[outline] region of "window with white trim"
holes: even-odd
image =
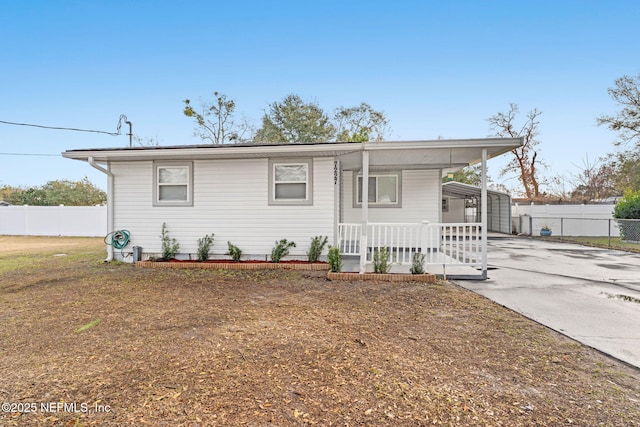
[[[289,205],[312,204],[312,186],[311,179],[312,173],[311,160],[289,162],[274,160],[270,160],[269,165],[269,203],[276,205]]]
[[[369,192],[368,205],[372,207],[378,207],[397,208],[402,207],[402,175],[398,172],[386,172],[382,173],[369,173]],[[353,191],[354,193],[353,206],[358,207],[362,206],[362,175],[354,175]]]
[[[400,173],[370,173],[368,180],[368,205],[375,207],[401,207],[401,177]],[[358,207],[362,205],[362,187],[363,179],[362,175],[358,175],[356,179],[355,189],[356,195],[355,203]]]
[[[193,206],[193,179],[192,172],[193,168],[191,162],[154,162],[154,181],[153,202],[154,206]]]

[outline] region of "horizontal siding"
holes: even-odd
[[[440,194],[440,175],[438,170],[411,170],[402,172],[402,208],[389,208],[369,207],[368,214],[370,222],[413,223],[418,223],[426,220],[432,222],[439,222],[441,205]],[[342,180],[343,208],[343,222],[361,223],[361,208],[353,208],[353,171],[344,171]]]
[[[246,160],[194,160],[194,205],[190,207],[152,207],[152,162],[132,162],[114,163],[111,168],[114,174],[114,229],[128,229],[131,233],[131,245],[141,245],[145,253],[161,253],[161,242],[160,238],[162,223],[166,223],[170,236],[180,242],[180,253],[197,253],[197,240],[206,234],[215,233],[212,255],[222,255],[227,249],[227,241],[231,241],[248,255],[263,257],[271,252],[276,240],[285,239],[296,242],[299,246],[291,250],[292,255],[305,256],[311,237],[324,234],[333,240],[334,191],[332,159],[315,159],[313,167],[313,206],[268,206],[268,159],[250,159]]]

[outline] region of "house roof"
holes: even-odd
[[[191,145],[115,148],[80,149],[68,150],[62,153],[63,157],[79,160],[87,161],[91,158],[98,163],[144,160],[242,159],[247,158],[266,158],[337,157],[341,162],[344,169],[360,169],[362,162],[362,153],[367,150],[370,154],[370,166],[379,168],[426,169],[441,169],[446,168],[452,170],[480,162],[483,147],[487,149],[487,159],[506,153],[522,145],[522,138],[486,138],[481,139],[430,140],[422,141],[395,141],[352,143],[337,143],[257,144]]]
[[[481,196],[481,188],[479,187],[454,181],[450,181],[442,184],[442,195],[447,196],[458,198],[479,197]],[[495,195],[504,197],[510,199],[510,195],[507,193],[488,189],[487,192],[490,195]]]

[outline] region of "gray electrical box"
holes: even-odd
[[[133,262],[141,261],[142,260],[143,248],[140,246],[133,246]]]

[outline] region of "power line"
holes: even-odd
[[[118,136],[121,134],[121,130],[122,122],[127,122],[128,120],[125,114],[121,114],[118,121],[117,126],[116,132],[109,132],[105,131],[75,128],[66,127],[48,126],[36,124],[22,123],[6,121],[0,120],[0,123],[5,124],[11,125],[32,127],[48,129],[57,130],[75,131],[82,132],[87,132],[94,133],[105,134],[113,136]]]
[[[0,155],[7,156],[42,156],[59,157],[62,155],[60,154],[54,154],[34,153],[14,153],[0,152]]]

